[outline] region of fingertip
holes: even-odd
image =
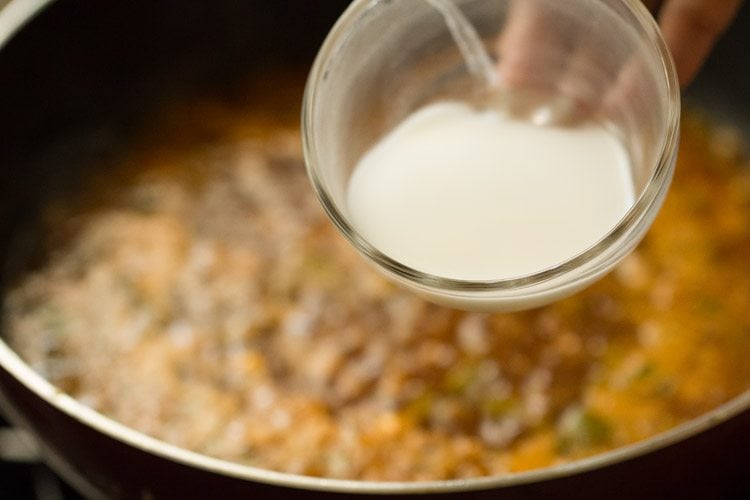
[[[717,40],[733,20],[741,4],[741,0],[724,0],[716,2],[689,0],[670,0],[664,4],[659,17],[660,25],[665,39],[674,59],[680,83],[684,87],[693,81],[710,53]]]

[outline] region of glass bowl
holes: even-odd
[[[537,307],[574,293],[607,273],[640,242],[656,216],[667,193],[673,173],[679,139],[680,91],[674,64],[652,16],[639,0],[457,0],[453,2],[474,28],[497,70],[496,81],[491,89],[466,62],[447,21],[430,0],[355,0],[339,19],[320,50],[309,77],[303,105],[302,128],[307,168],[314,188],[330,218],[352,245],[386,277],[434,302],[467,310],[508,311]],[[541,126],[575,126],[581,119],[600,121],[619,137],[630,158],[636,201],[619,222],[590,247],[557,264],[528,274],[493,280],[465,280],[436,275],[408,266],[380,250],[363,236],[349,216],[346,197],[347,182],[360,157],[414,111],[430,103],[447,99],[458,99],[501,106],[517,118]]]

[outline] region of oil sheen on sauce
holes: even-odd
[[[459,102],[438,102],[416,111],[365,154],[354,169],[348,185],[347,200],[350,219],[363,237],[386,255],[413,269],[444,278],[477,281],[499,280],[531,274],[553,267],[588,249],[615,227],[635,201],[629,158],[622,144],[611,131],[600,125],[588,124],[571,127],[538,126],[514,120],[494,110],[478,110]]]

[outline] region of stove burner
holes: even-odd
[[[79,500],[83,498],[77,493],[41,461],[35,441],[28,433],[20,429],[12,427],[4,420],[0,418],[0,498],[6,499],[31,500]]]

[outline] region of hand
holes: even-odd
[[[542,79],[549,80],[552,73],[564,73],[566,65],[575,60],[585,60],[586,56],[570,40],[570,29],[560,24],[560,19],[553,11],[541,9],[537,1],[519,0],[513,6],[507,28],[500,42],[499,49],[504,58],[501,62],[503,77],[510,86],[533,84]],[[732,22],[744,0],[644,0],[645,4],[658,19],[665,39],[675,61],[680,84],[685,87],[694,79],[719,37]],[[602,29],[592,25],[591,29]]]
[[[657,15],[665,39],[674,57],[681,86],[687,86],[696,75],[705,61],[718,38],[732,22],[742,4],[742,0],[645,0],[646,5]]]

